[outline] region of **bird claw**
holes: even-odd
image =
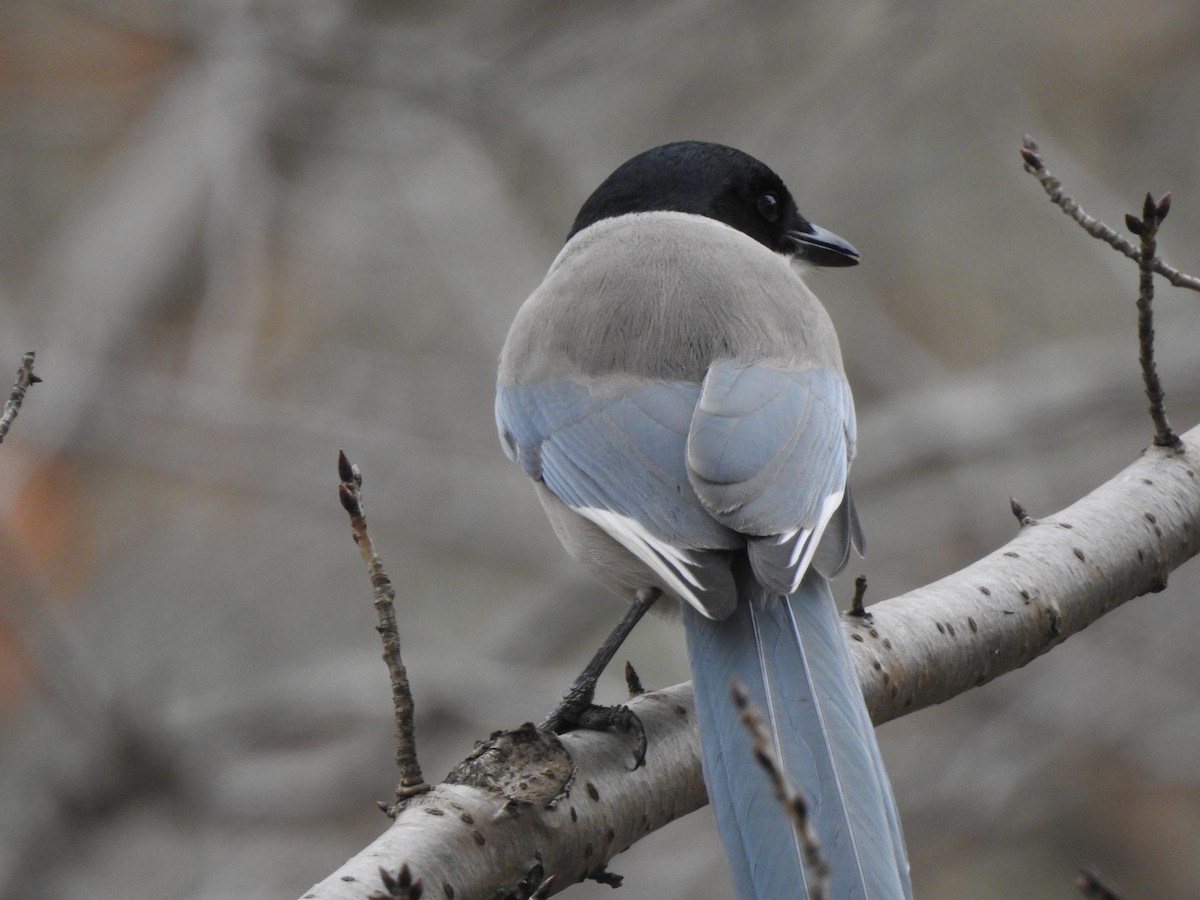
[[[603,706],[591,702],[591,697],[577,698],[569,694],[543,723],[543,728],[561,734],[578,729],[598,731],[614,731],[633,735],[635,742],[633,771],[644,765],[648,744],[645,728],[639,716],[625,705]]]
[[[601,706],[593,703],[596,685],[601,673],[634,626],[654,604],[662,592],[657,588],[647,588],[637,592],[629,608],[586,667],[568,690],[559,704],[543,722],[540,728],[559,734],[578,728],[593,730],[614,730],[633,734],[636,739],[633,770],[645,765],[647,742],[645,729],[639,717],[626,706]],[[631,666],[626,664],[626,682],[632,697],[642,693],[644,689]]]

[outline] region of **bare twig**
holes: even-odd
[[[1089,866],[1082,869],[1076,879],[1076,885],[1082,895],[1095,900],[1121,900],[1121,894],[1118,888],[1106,880],[1093,868]]]
[[[1166,419],[1163,392],[1154,361],[1154,336],[1152,314],[1153,274],[1161,274],[1173,285],[1200,291],[1200,279],[1169,267],[1157,257],[1156,231],[1170,210],[1171,194],[1166,192],[1157,202],[1147,193],[1143,206],[1142,218],[1126,214],[1126,225],[1140,240],[1140,246],[1136,247],[1106,224],[1086,214],[1075,200],[1063,191],[1061,182],[1047,170],[1038,147],[1030,135],[1024,135],[1021,153],[1027,171],[1036,176],[1052,201],[1092,236],[1103,241],[1139,264],[1138,324],[1139,356],[1147,396],[1150,402],[1150,413],[1155,426],[1154,445],[1182,452],[1183,444]]]
[[[383,658],[387,666],[391,683],[395,723],[395,756],[400,778],[396,791],[398,805],[402,806],[409,798],[430,790],[430,785],[424,781],[416,754],[414,724],[414,704],[406,670],[401,659],[400,642],[394,607],[395,592],[369,535],[362,504],[362,476],[357,466],[353,466],[343,452],[339,452],[338,467],[340,481],[338,498],[349,515],[353,538],[369,571],[379,623],[377,627],[383,643]],[[394,818],[396,807],[386,807],[384,811]]]
[[[624,675],[628,694],[630,698],[639,696],[645,693],[645,689],[639,675],[636,671],[631,662],[626,661],[624,669]]]
[[[1126,215],[1126,226],[1140,238],[1138,316],[1139,361],[1141,365],[1146,394],[1150,402],[1149,411],[1156,430],[1154,445],[1182,451],[1182,442],[1167,420],[1164,404],[1164,395],[1154,360],[1154,337],[1152,304],[1154,293],[1153,275],[1157,249],[1156,240],[1157,230],[1170,210],[1171,194],[1166,192],[1157,203],[1148,192],[1143,205],[1143,213],[1140,219],[1132,215]]]
[[[848,615],[869,621],[872,615],[865,609],[864,600],[867,587],[867,579],[865,575],[860,575],[855,577],[855,591],[851,601],[851,605]]]
[[[736,681],[732,686],[732,697],[742,723],[750,734],[756,759],[768,777],[777,798],[789,820],[803,854],[806,868],[812,876],[808,889],[809,900],[826,900],[828,896],[829,863],[821,849],[818,839],[809,822],[807,803],[789,782],[779,763],[769,751],[767,737],[762,728],[760,715],[751,702],[742,684]]]
[[[1063,190],[1060,180],[1051,174],[1045,166],[1039,148],[1030,135],[1024,135],[1021,152],[1026,170],[1037,178],[1051,200],[1058,206],[1090,235],[1105,242],[1129,258],[1140,262],[1141,256],[1139,249],[1109,226],[1084,212],[1077,202]],[[1152,260],[1153,271],[1164,277],[1173,286],[1200,291],[1200,278],[1180,271],[1168,265],[1159,258]]]
[[[35,356],[35,351],[30,351],[24,354],[21,365],[18,370],[17,379],[3,408],[3,412],[0,416],[0,442],[2,442],[18,413],[23,402],[26,391],[33,384],[39,383],[42,379],[33,373],[33,367]]]
[[[1036,524],[1036,520],[1030,517],[1022,503],[1015,497],[1010,497],[1010,508],[1014,516],[1023,528],[1030,525]]]

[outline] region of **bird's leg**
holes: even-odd
[[[646,747],[645,731],[639,718],[624,705],[612,706],[599,706],[592,702],[599,677],[635,626],[661,595],[660,589],[651,587],[638,591],[624,615],[565,694],[562,700],[539,727],[560,734],[580,727],[595,730],[613,729],[634,733],[637,739],[634,768],[640,767],[644,762]]]

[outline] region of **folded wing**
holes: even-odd
[[[848,469],[854,450],[855,428],[851,391],[841,373],[827,366],[797,370],[722,362],[709,367],[689,429],[686,459],[692,485],[704,508],[724,527],[746,536],[753,570],[761,583],[771,591],[788,595],[795,591],[814,558],[823,574],[832,574],[845,564],[851,543],[862,545],[846,482]]]

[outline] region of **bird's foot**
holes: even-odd
[[[593,703],[594,683],[587,689],[579,689],[578,683],[569,690],[560,703],[543,722],[541,727],[559,734],[578,729],[602,731],[614,731],[633,736],[635,741],[633,770],[644,765],[647,748],[647,739],[645,729],[641,720],[627,705],[604,706]]]
[[[541,724],[541,728],[559,734],[579,728],[594,730],[613,730],[634,735],[636,742],[633,769],[640,768],[644,764],[647,745],[645,730],[641,720],[626,705],[603,706],[593,703],[596,686],[600,675],[630,631],[660,596],[658,588],[649,588],[638,592],[624,616],[602,645],[592,660],[572,685],[559,704]],[[625,673],[631,696],[641,692],[641,685],[631,667],[627,665]]]

